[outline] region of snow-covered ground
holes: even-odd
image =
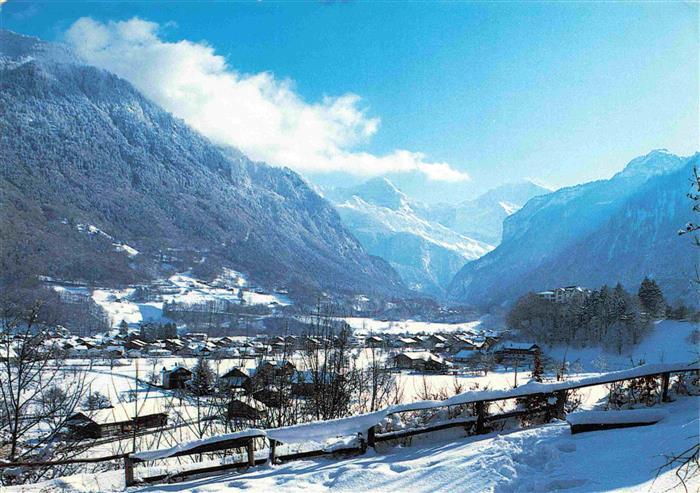
[[[700,328],[700,324],[694,323],[668,320],[656,321],[652,330],[637,346],[618,354],[605,351],[599,347],[576,349],[560,347],[544,347],[544,354],[560,362],[564,358],[571,363],[579,362],[576,366],[585,372],[600,371],[611,371],[624,369],[637,364],[641,361],[648,363],[657,363],[699,360],[700,348],[688,341],[692,332]]]
[[[382,334],[417,334],[421,333],[425,334],[454,332],[461,331],[479,331],[481,322],[479,320],[460,323],[452,323],[424,322],[411,320],[393,321],[384,321],[371,318],[357,317],[347,317],[343,319],[354,329],[356,334],[361,335],[369,333]]]
[[[221,276],[213,283],[207,284],[187,274],[175,274],[152,289],[159,293],[158,300],[140,303],[130,300],[136,288],[119,289],[90,289],[86,287],[55,284],[51,287],[57,292],[79,296],[92,297],[93,301],[103,309],[109,318],[112,327],[117,327],[122,320],[132,325],[147,321],[162,322],[170,321],[163,316],[163,303],[203,304],[209,302],[227,302],[238,303],[242,301],[249,305],[289,305],[292,301],[286,296],[279,293],[266,293],[247,288],[247,282],[243,275],[226,268]]]
[[[267,492],[413,492],[490,492],[494,493],[567,491],[573,493],[613,491],[624,492],[649,492],[682,491],[672,469],[666,469],[656,478],[657,471],[666,461],[666,456],[683,451],[697,441],[700,397],[685,397],[661,407],[669,414],[660,422],[652,426],[593,432],[571,435],[567,423],[560,422],[508,433],[466,437],[428,437],[413,441],[411,446],[390,448],[345,460],[318,459],[292,462],[281,465],[259,467],[247,472],[197,479],[182,483],[134,487],[132,491],[167,492],[181,491],[212,492],[244,491]],[[37,492],[41,491],[98,492],[120,491],[123,487],[123,470],[105,473],[78,475],[21,487],[10,487],[8,491]],[[700,484],[696,478],[688,484],[688,491],[697,491]]]

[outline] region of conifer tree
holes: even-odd
[[[651,316],[656,317],[660,316],[664,313],[666,304],[661,290],[655,280],[645,277],[641,284],[638,292],[638,296],[644,310]]]
[[[192,371],[192,377],[189,383],[190,388],[194,394],[200,396],[209,394],[213,388],[215,376],[214,373],[209,364],[203,357],[200,357],[197,362]]]

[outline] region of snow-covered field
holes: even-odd
[[[584,433],[572,436],[566,423],[560,422],[509,433],[467,437],[436,437],[414,440],[411,446],[391,448],[345,460],[318,459],[292,462],[281,465],[259,467],[249,472],[228,474],[180,483],[135,487],[131,491],[168,492],[180,491],[213,492],[253,491],[258,492],[412,492],[491,492],[495,493],[567,491],[573,493],[612,491],[623,492],[649,492],[682,491],[672,469],[666,469],[655,478],[667,455],[681,452],[697,441],[700,397],[687,397],[661,406],[669,415],[656,425],[642,427]],[[78,475],[33,485],[8,488],[8,491],[38,492],[42,491],[91,492],[120,491],[123,487],[123,470],[90,475]],[[696,478],[688,486],[688,491],[697,491],[700,484]]]
[[[653,330],[637,345],[630,350],[624,351],[621,355],[605,351],[598,347],[593,348],[573,349],[560,347],[544,348],[544,353],[559,362],[564,358],[571,363],[578,362],[582,371],[587,372],[613,371],[627,368],[642,361],[649,363],[657,363],[687,361],[694,361],[700,359],[700,347],[689,342],[689,338],[692,332],[700,328],[700,324],[694,323],[668,320],[656,321]]]
[[[85,287],[65,286],[56,284],[51,287],[58,292],[92,297],[93,301],[103,309],[109,318],[112,327],[117,327],[122,320],[132,325],[148,321],[161,322],[168,321],[163,315],[163,303],[201,304],[209,302],[227,302],[238,303],[242,301],[249,305],[287,305],[291,303],[288,297],[282,294],[257,292],[246,287],[248,283],[241,273],[225,269],[222,275],[213,284],[207,284],[187,274],[175,274],[153,289],[160,292],[158,301],[138,303],[128,299],[134,292],[136,288],[118,289],[95,289],[91,291]]]
[[[357,317],[347,317],[343,319],[355,330],[358,335],[370,333],[382,334],[413,334],[424,333],[424,334],[453,332],[462,331],[478,331],[481,323],[479,320],[460,323],[449,323],[425,322],[409,320],[395,321],[384,321],[371,318]]]

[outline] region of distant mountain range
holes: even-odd
[[[497,245],[501,242],[503,221],[510,215],[517,211],[529,200],[533,197],[549,193],[551,190],[528,181],[505,184],[486,192],[475,199],[462,202],[458,204],[437,204],[424,207],[421,212],[423,216],[432,221],[438,222],[456,232],[493,245]]]
[[[500,241],[501,225],[504,218],[517,210],[531,197],[549,191],[530,182],[507,185],[488,192],[475,200],[455,205],[444,204],[428,206],[412,201],[386,178],[377,178],[352,188],[327,190],[325,194],[335,205],[345,224],[360,241],[367,251],[388,261],[411,289],[441,297],[454,276],[465,263],[478,258],[490,251]]]
[[[84,64],[62,46],[0,30],[0,247],[0,284],[38,274],[102,284],[123,284],[154,278],[183,267],[214,276],[224,266],[244,272],[251,281],[270,287],[287,287],[293,297],[321,292],[402,296],[412,290],[478,306],[502,304],[528,291],[573,284],[595,287],[620,281],[633,291],[644,276],[654,276],[670,300],[682,299],[697,305],[697,292],[692,284],[698,252],[676,231],[692,218],[687,194],[692,167],[700,165],[698,155],[685,159],[659,149],[634,160],[613,178],[552,191],[529,182],[509,184],[457,205],[426,205],[412,201],[386,179],[374,179],[354,188],[323,191],[326,200],[293,171],[252,162],[236,149],[220,148],[142,96],[129,83],[108,72]]]
[[[176,261],[201,270],[217,270],[222,264],[247,273],[253,281],[267,286],[288,286],[292,294],[303,291],[326,290],[335,292],[395,294],[405,292],[400,278],[385,261],[369,255],[343,225],[335,209],[293,171],[255,163],[234,149],[220,149],[141,95],[129,83],[108,72],[83,64],[63,47],[6,31],[0,31],[0,195],[2,242],[0,265],[4,281],[33,273],[100,283],[131,282],[159,275]]]
[[[656,279],[670,301],[683,300],[698,306],[697,288],[691,281],[694,275],[699,251],[690,244],[690,238],[678,236],[677,231],[692,218],[691,205],[686,195],[690,188],[692,167],[700,165],[700,155],[683,158],[661,149],[633,160],[620,172],[610,179],[565,188],[530,200],[523,208],[505,219],[501,244],[491,252],[468,264],[457,274],[449,287],[449,294],[454,301],[483,306],[503,303],[527,292],[574,284],[592,287],[620,282],[635,292],[642,278],[648,275]]]

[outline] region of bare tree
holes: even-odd
[[[302,351],[304,362],[313,384],[313,394],[307,398],[308,413],[318,420],[333,419],[346,416],[350,413],[353,398],[357,390],[358,372],[356,358],[353,354],[351,344],[351,332],[346,323],[336,321],[331,306],[323,306],[319,303],[311,322],[311,328],[305,338],[304,346]]]
[[[372,412],[391,404],[397,392],[397,380],[392,372],[385,355],[385,351],[373,344],[371,347],[367,348],[368,364],[358,374],[359,379],[356,386],[357,390],[357,399],[359,412]]]
[[[5,299],[2,305],[0,333],[0,424],[7,452],[6,457],[9,462],[35,457],[45,460],[52,458],[58,453],[69,454],[72,449],[68,447],[54,448],[54,443],[86,393],[85,369],[73,369],[66,366],[64,351],[47,336],[48,322],[43,318],[41,301],[29,306],[15,304]]]

